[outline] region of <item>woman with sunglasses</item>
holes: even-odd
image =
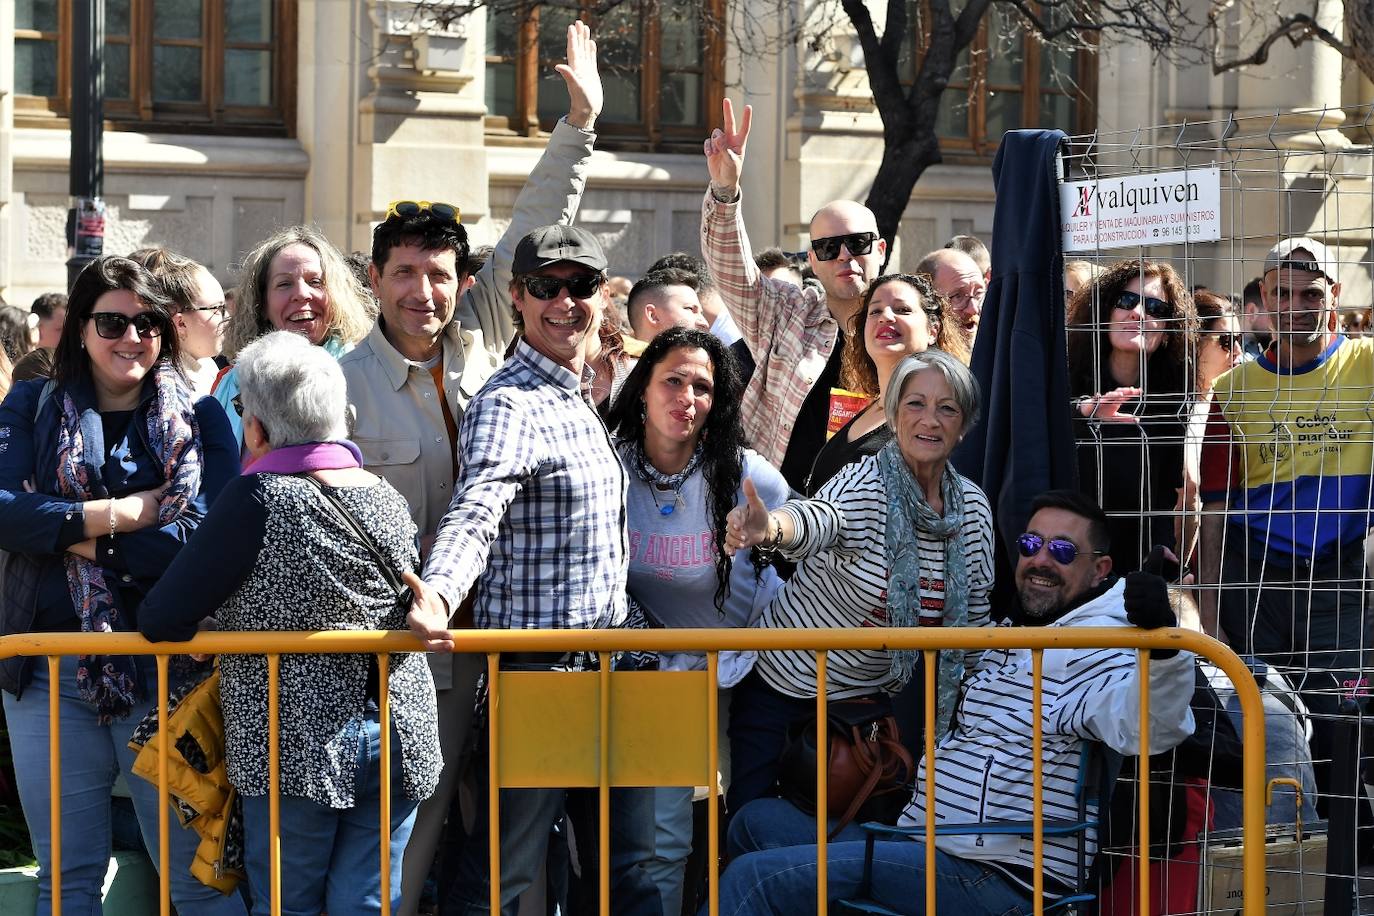
[[[1174,514],[1183,480],[1183,437],[1193,385],[1193,354],[1196,318],[1191,298],[1180,277],[1168,263],[1133,260],[1114,263],[1093,283],[1080,289],[1068,308],[1069,378],[1077,429],[1080,488],[1099,503],[1110,519],[1113,569],[1123,574],[1137,569],[1156,543],[1175,548]]]
[[[342,254],[315,228],[301,225],[279,230],[257,245],[245,258],[242,277],[236,291],[234,312],[225,329],[224,352],[231,359],[251,342],[274,330],[285,330],[300,334],[338,358],[369,334],[376,317],[376,303],[349,268]],[[232,366],[217,378],[213,394],[226,411],[241,448],[243,440],[242,415],[235,403],[240,388]]]
[[[163,247],[152,247],[134,251],[129,257],[150,271],[159,282],[173,305],[173,320],[181,351],[183,371],[197,395],[209,394],[221,367],[216,361],[222,352],[228,316],[223,288],[210,271],[200,264]]]
[[[183,375],[168,301],[149,272],[130,259],[104,256],[85,267],[72,290],[51,380],[18,382],[0,407],[0,549],[7,551],[0,600],[0,633],[135,631],[140,604],[238,469],[237,450],[223,410],[210,398],[195,399]],[[49,697],[55,694],[60,708],[62,833],[61,890],[64,913],[98,913],[111,847],[110,793],[117,773],[130,771],[134,756],[127,743],[136,725],[156,704],[160,688],[153,657],[91,654],[62,658],[53,674],[42,661],[10,659],[0,663],[0,682],[20,798],[40,866],[40,914],[52,907],[50,828]],[[200,837],[171,819],[170,883],[173,903],[181,914],[242,914],[242,901],[200,884],[188,871]],[[157,856],[159,808],[156,787],[139,777],[127,781],[147,848]],[[177,663],[170,688],[178,687]]]
[[[894,437],[880,452],[845,467],[811,499],[796,499],[771,512],[747,482],[748,502],[732,511],[727,528],[726,552],[762,545],[797,563],[796,571],[764,610],[757,625],[766,628],[825,628],[901,626],[983,626],[989,622],[989,597],[994,579],[992,514],[985,494],[949,464],[949,454],[978,419],[981,402],[977,380],[960,360],[938,349],[904,358],[894,370],[884,398],[884,412]],[[755,798],[774,794],[788,728],[815,715],[816,655],[808,651],[762,651],[750,674],[735,688],[731,719],[732,783],[726,801],[733,812]],[[919,652],[838,649],[827,656],[827,697],[832,700],[872,697],[880,710],[918,672]],[[935,727],[939,736],[948,728],[961,678],[979,653],[954,651],[939,653]],[[901,721],[904,741],[914,740],[925,722]]]
[[[840,388],[868,399],[868,403],[828,439],[815,458],[803,492],[811,497],[846,465],[879,452],[893,436],[884,416],[883,406],[886,384],[897,364],[907,356],[935,346],[967,363],[968,347],[947,300],[935,291],[927,275],[889,274],[873,280],[848,325],[841,359]]]
[[[1196,396],[1189,414],[1185,451],[1184,486],[1180,492],[1179,541],[1183,548],[1180,557],[1184,566],[1188,567],[1196,548],[1201,506],[1199,491],[1201,448],[1211,407],[1213,386],[1217,378],[1245,360],[1244,336],[1234,304],[1227,298],[1206,290],[1201,290],[1192,294],[1200,328],[1197,340],[1196,363]]]
[[[653,624],[666,627],[742,627],[750,625],[777,588],[777,575],[769,569],[758,571],[747,553],[732,559],[721,550],[728,513],[743,499],[742,480],[750,478],[767,506],[777,508],[790,493],[780,473],[746,445],[738,407],[743,384],[735,357],[718,338],[702,330],[674,327],[655,335],[626,381],[608,419],[628,478],[627,523],[630,550],[627,589]],[[663,900],[665,914],[681,912],[687,859],[692,849],[692,788],[657,789],[655,858],[647,865]],[[724,732],[729,722],[730,688],[747,672],[752,656],[723,652],[720,662],[720,725]],[[677,670],[705,670],[704,654],[664,655],[661,667]],[[724,740],[720,762],[722,782],[730,784],[730,758]]]

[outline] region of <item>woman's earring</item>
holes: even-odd
[[[643,421],[647,420],[647,408],[645,403],[641,400],[640,409],[640,419]]]

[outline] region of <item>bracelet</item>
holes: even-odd
[[[780,549],[783,537],[783,533],[781,521],[774,518],[770,512],[769,518],[770,534],[766,542],[766,549],[772,551],[776,551]],[[772,525],[777,525],[774,531]]]
[[[109,502],[109,534],[111,541],[106,553],[113,555],[114,551],[113,546],[113,541],[116,531],[115,499],[111,498]]]

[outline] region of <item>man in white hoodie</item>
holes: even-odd
[[[1018,540],[1020,556],[1015,575],[1021,606],[1006,625],[1069,627],[1136,626],[1149,629],[1176,624],[1163,578],[1140,571],[1119,580],[1111,575],[1107,521],[1100,508],[1076,491],[1049,491],[1034,500],[1028,529]],[[934,782],[937,825],[1032,818],[1032,663],[1030,650],[987,650],[963,684],[955,725],[937,744]],[[1138,669],[1134,651],[1121,649],[1046,649],[1043,660],[1043,815],[1047,820],[1076,818],[1075,784],[1083,741],[1097,741],[1125,756],[1139,753]],[[795,914],[815,906],[817,853],[814,820],[781,799],[761,799],[744,807],[730,827],[731,864],[721,881],[721,914]],[[939,911],[971,914],[1031,911],[1033,856],[1030,841],[1015,835],[974,834],[937,837],[935,883]],[[1150,754],[1170,750],[1192,733],[1193,655],[1175,650],[1153,650],[1150,668]],[[923,841],[878,839],[873,855],[870,895],[880,903],[906,915],[924,913],[926,853]],[[865,832],[851,823],[828,846],[828,893],[832,900],[856,896],[864,879]],[[1043,848],[1046,902],[1071,890],[1076,877],[1076,840],[1047,837]],[[901,821],[905,826],[925,825],[925,761],[917,774],[917,790]]]

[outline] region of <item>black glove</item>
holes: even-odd
[[[1177,626],[1177,619],[1169,599],[1167,582],[1158,572],[1168,560],[1163,547],[1155,547],[1141,571],[1129,573],[1125,578],[1124,603],[1128,621],[1133,625],[1142,629],[1152,629]],[[1157,659],[1169,658],[1177,654],[1177,649],[1152,649],[1151,657]]]

